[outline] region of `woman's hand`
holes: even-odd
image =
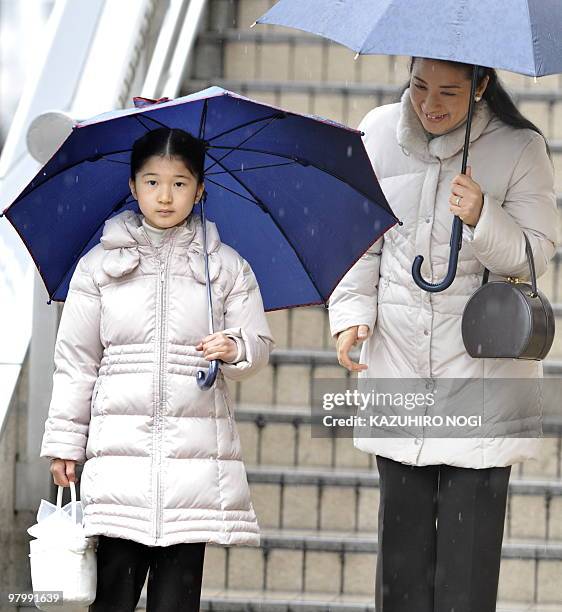
[[[70,482],[78,482],[75,471],[76,461],[74,460],[68,460],[56,458],[51,460],[50,471],[53,476],[53,480],[55,485],[67,487],[70,486]]]
[[[350,371],[361,371],[367,369],[367,365],[354,362],[349,358],[349,352],[351,348],[367,338],[369,327],[365,325],[360,325],[351,327],[339,333],[337,337],[337,341],[336,345],[338,361],[340,365],[341,365]]]
[[[450,208],[450,212],[457,216],[466,224],[475,227],[479,219],[483,205],[483,194],[479,184],[474,181],[471,177],[471,167],[467,165],[466,175],[459,174],[452,180],[452,192],[449,198]]]
[[[233,339],[228,337],[223,332],[217,332],[203,338],[195,348],[199,351],[203,351],[203,357],[209,361],[214,360],[221,360],[228,363],[235,359],[235,358],[238,353],[238,348],[237,344]]]

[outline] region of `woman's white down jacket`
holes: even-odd
[[[264,367],[274,346],[256,279],[248,263],[233,248],[221,243],[214,223],[206,222],[215,328],[243,341],[244,359],[234,364],[223,363],[214,387],[208,391],[198,389],[195,373],[209,364],[195,348],[209,330],[200,216],[190,215],[186,223],[165,233],[161,247],[153,247],[141,223],[142,215],[128,210],[106,221],[101,242],[81,258],[72,278],[57,336],[52,398],[40,456],[72,459],[84,464],[80,482],[86,535],[101,534],[159,546],[201,541],[227,545],[238,544],[259,545],[259,529],[250,496],[231,400],[224,377],[240,381]]]
[[[529,236],[538,277],[543,275],[556,249],[558,220],[552,167],[542,136],[529,129],[516,129],[505,124],[492,113],[485,100],[477,103],[472,125],[468,164],[472,166],[472,177],[481,187],[485,197],[480,219],[475,227],[464,226],[455,281],[444,292],[428,293],[414,283],[411,270],[415,255],[423,255],[422,277],[433,284],[445,278],[449,259],[449,245],[453,216],[448,207],[452,179],[460,172],[465,126],[429,141],[413,108],[407,88],[399,103],[374,108],[364,119],[359,128],[365,132],[364,141],[382,189],[395,214],[402,222],[379,239],[344,277],[332,295],[329,309],[332,335],[354,325],[368,324],[371,336],[362,344],[361,361],[369,366],[359,377],[385,379],[427,379],[430,389],[437,379],[514,379],[542,377],[542,362],[507,359],[472,359],[465,350],[461,332],[462,313],[469,298],[481,285],[485,265],[490,271],[490,281],[512,277],[529,278],[523,231]],[[502,466],[537,457],[541,440],[527,433],[540,422],[540,401],[523,407],[528,418],[514,419],[508,383],[502,400],[495,397],[473,407],[487,419],[508,422],[513,436],[449,438],[427,437],[355,437],[356,448],[413,465],[446,464],[471,468]]]

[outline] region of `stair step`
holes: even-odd
[[[375,608],[372,596],[368,595],[335,595],[331,593],[305,593],[294,591],[272,591],[228,589],[203,589],[200,608],[202,612],[374,612]],[[533,604],[501,601],[497,603],[496,612],[562,612],[562,604]],[[146,610],[146,592],[143,592],[135,610]],[[30,602],[19,606],[16,610],[35,608],[34,603]],[[76,608],[82,610],[86,608]]]
[[[201,90],[212,84],[237,92],[262,102],[279,106],[293,112],[320,115],[355,127],[368,111],[377,106],[397,102],[408,78],[403,75],[390,79],[387,67],[381,75],[381,68],[373,66],[354,77],[357,70],[345,73],[337,78],[322,75],[322,66],[339,66],[339,61],[322,61],[321,55],[314,60],[307,51],[296,57],[294,69],[286,68],[290,53],[287,49],[283,58],[279,48],[271,48],[271,58],[262,52],[258,53],[255,48],[240,43],[237,55],[227,55],[223,61],[225,73],[224,77],[219,77],[220,67],[206,67],[202,60],[195,63],[204,66],[197,69],[187,85],[186,93]],[[540,128],[549,140],[556,166],[558,156],[562,151],[562,97],[559,92],[543,92],[519,90],[514,97],[519,109]],[[199,48],[198,52],[205,57],[220,47],[209,45]],[[353,57],[351,53],[349,61],[353,63]],[[372,61],[375,56],[371,56],[367,61]],[[558,192],[562,190],[557,182]]]
[[[379,478],[377,470],[351,470],[316,468],[297,468],[274,466],[247,466],[248,479],[251,488],[252,500],[262,529],[299,528],[312,528],[321,531],[328,529],[337,532],[357,533],[365,530],[375,534],[378,526]],[[504,536],[508,538],[533,538],[542,542],[562,543],[562,480],[538,480],[512,478],[509,487]]]
[[[307,56],[313,56],[318,65],[335,64],[332,68],[336,75],[346,69],[350,79],[356,74],[368,75],[378,63],[382,68],[387,63],[387,78],[398,80],[407,80],[407,63],[409,58],[401,56],[362,55],[355,59],[355,52],[343,46],[318,36],[286,28],[271,29],[262,25],[250,28],[251,23],[240,23],[240,29],[231,27],[217,31],[210,30],[201,34],[198,39],[198,47],[205,49],[218,46],[223,47],[225,56],[234,55],[238,52],[237,46],[258,50],[267,53],[270,47],[281,53],[286,63],[293,66]],[[562,89],[562,81],[557,74],[550,78],[533,79],[522,75],[500,70],[498,73],[503,82],[511,89],[516,97],[527,93],[531,99],[558,100]],[[325,77],[330,75],[329,67],[326,68]]]
[[[336,356],[335,350],[318,350],[296,349],[275,349],[270,356],[270,364],[275,365],[293,365],[324,366],[339,365]],[[544,374],[562,376],[562,360],[557,360],[545,359],[543,362]],[[357,352],[351,354],[357,356]]]
[[[229,549],[213,546],[207,547],[205,588],[223,589],[227,588],[264,590],[270,592],[292,589],[310,594],[329,591],[334,596],[373,596],[377,546],[377,538],[370,533],[348,534],[310,530],[262,530],[262,545],[260,549],[235,547]],[[499,597],[507,601],[549,603],[560,603],[562,599],[562,583],[556,578],[562,570],[562,543],[546,544],[531,540],[505,540],[502,551]]]
[[[303,406],[271,406],[239,404],[235,410],[238,431],[240,435],[244,457],[247,465],[264,466],[276,466],[298,468],[374,470],[376,466],[374,455],[355,449],[352,438],[336,437],[312,437],[310,408]],[[562,425],[559,419],[544,420],[543,426],[546,438],[542,439],[540,457],[535,461],[528,461],[515,464],[512,469],[512,478],[523,478],[538,481],[549,479],[560,479],[562,475]]]

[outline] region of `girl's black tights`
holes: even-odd
[[[199,612],[205,548],[205,542],[184,543],[163,547],[152,547],[122,538],[114,538],[100,535],[97,552],[97,583],[96,600],[89,607],[89,612],[133,612],[138,604],[148,569],[147,598],[147,612]]]

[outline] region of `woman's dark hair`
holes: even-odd
[[[483,96],[491,110],[499,119],[508,125],[520,129],[525,128],[530,129],[541,135],[545,141],[547,153],[551,158],[551,152],[546,137],[537,126],[521,114],[511,97],[502,84],[495,69],[481,66],[478,69],[477,79],[479,84],[487,75],[489,80]],[[458,68],[465,70],[467,76],[471,81],[472,77],[473,65],[446,60],[442,60]],[[412,56],[409,66],[409,73],[411,74],[416,58]],[[408,82],[403,88],[401,92],[400,97],[410,85]]]
[[[136,174],[142,167],[148,158],[152,156],[172,156],[181,158],[186,166],[197,179],[200,184],[204,177],[204,165],[206,146],[202,140],[181,129],[163,127],[149,131],[134,142],[131,155],[130,164],[131,179],[134,181]]]

